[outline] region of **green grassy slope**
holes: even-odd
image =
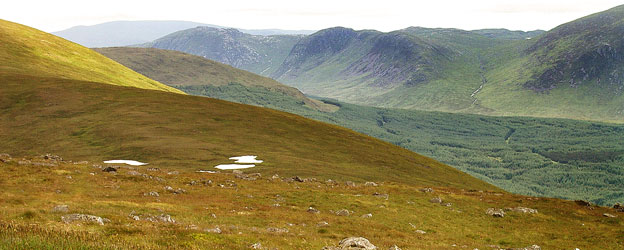
[[[2,47],[0,51],[0,75],[28,75],[92,81],[123,86],[130,86],[139,88],[159,90],[178,93],[182,93],[181,91],[152,80],[129,69],[89,49],[52,35],[29,27],[3,20],[0,20],[0,43]]]
[[[201,57],[175,51],[150,48],[138,48],[118,47],[116,48],[98,48],[94,50],[150,78],[185,91],[211,89],[204,94],[213,98],[221,92],[219,87],[233,83],[252,88],[263,88],[275,94],[274,98],[269,98],[263,103],[263,99],[246,104],[260,105],[265,106],[278,99],[293,99],[293,105],[304,106],[324,111],[332,109],[331,106],[308,98],[295,88],[284,85],[272,79],[261,76]],[[237,94],[244,95],[246,91],[241,91]]]
[[[247,104],[251,104],[281,110],[332,123],[358,131],[437,159],[483,180],[512,192],[530,195],[589,200],[596,203],[606,205],[624,201],[624,194],[621,190],[624,180],[623,164],[624,144],[619,140],[624,134],[623,126],[567,120],[478,116],[432,112],[374,108],[342,103],[335,103],[341,109],[334,113],[319,112],[302,105],[300,101],[261,86],[244,85],[221,79],[234,79],[237,74],[218,73],[214,76],[198,73],[204,70],[209,72],[218,71],[224,66],[202,58],[184,56],[182,60],[173,60],[172,57],[182,53],[158,50],[151,53],[143,53],[151,50],[115,49],[107,49],[129,57],[123,60],[132,61],[132,65],[122,62],[140,72],[147,68],[146,74],[164,82],[160,77],[172,76],[189,84],[213,79],[223,84],[175,86],[187,93]],[[445,36],[444,30],[419,29],[418,32],[430,32],[429,36]],[[241,72],[248,79],[267,79],[247,72]],[[189,64],[187,60],[196,58],[196,62]],[[154,62],[164,61],[160,66]]]
[[[78,81],[49,78],[2,76],[3,90],[0,94],[0,135],[3,139],[0,151],[20,155],[53,152],[69,157],[90,159],[94,161],[121,158],[135,159],[157,165],[191,169],[210,169],[216,165],[229,162],[228,157],[248,154],[257,155],[266,162],[256,170],[266,174],[302,175],[320,177],[379,181],[383,180],[417,184],[497,189],[450,167],[396,146],[335,126],[272,110],[200,97],[173,94]]]

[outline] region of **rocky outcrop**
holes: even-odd
[[[343,239],[339,242],[338,246],[327,246],[322,249],[324,250],[375,250],[379,249],[374,245],[370,243],[368,239],[361,237],[351,237]]]
[[[503,209],[488,208],[486,211],[486,214],[495,217],[504,217],[505,215],[505,211],[504,213]]]
[[[70,214],[61,217],[61,220],[67,224],[75,222],[95,223],[96,224],[103,225],[106,223],[110,222],[110,220],[97,216],[93,215],[81,214]]]

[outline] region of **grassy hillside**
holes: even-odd
[[[624,201],[624,193],[621,188],[624,183],[624,145],[620,139],[624,136],[624,126],[618,125],[559,119],[516,117],[500,117],[367,107],[327,100],[326,101],[340,107],[338,111],[331,113],[325,113],[299,108],[290,101],[274,102],[270,107],[326,122],[333,123],[381,139],[444,162],[474,176],[511,192],[527,195],[589,200],[597,204],[608,205]],[[237,85],[228,85],[205,91],[223,93],[213,97],[241,103],[255,103],[259,97],[271,96],[268,92]],[[189,88],[181,88],[190,94],[204,95],[204,92]]]
[[[241,95],[253,95],[244,90],[248,88],[255,89],[264,89],[273,95],[271,98],[261,98],[253,102],[245,103],[262,106],[273,107],[278,100],[291,100],[292,105],[308,107],[314,109],[325,111],[331,110],[332,106],[306,97],[297,89],[282,84],[272,79],[261,76],[201,57],[175,51],[149,48],[136,48],[119,47],[115,48],[97,48],[96,51],[150,78],[185,91],[198,91],[205,90],[203,95],[211,97],[223,97],[224,92],[222,87],[229,84],[239,84],[245,87],[235,93]]]
[[[0,20],[0,42],[3,46],[0,50],[0,75],[16,75],[46,77],[92,81],[116,85],[159,90],[178,93],[182,93],[181,91],[152,80],[129,69],[89,49],[41,31],[29,27],[3,20]]]
[[[0,135],[3,139],[0,151],[18,155],[42,154],[46,152],[52,152],[72,158],[88,159],[94,161],[118,158],[128,158],[160,165],[192,170],[211,168],[216,165],[229,162],[227,158],[238,155],[257,155],[266,162],[257,170],[265,174],[303,175],[312,177],[378,181],[383,180],[417,184],[496,189],[491,186],[450,167],[402,148],[335,126],[272,110],[200,97],[173,94],[78,81],[49,78],[2,76],[3,90],[0,94]]]
[[[251,181],[246,174],[255,172],[253,168],[238,177],[230,173],[196,173],[189,169],[178,169],[174,165],[156,164],[132,168],[121,166],[113,173],[103,172],[99,162],[78,162],[86,158],[66,158],[65,162],[32,157],[2,157],[0,164],[0,214],[0,248],[17,249],[246,249],[258,243],[265,249],[320,249],[326,246],[336,246],[342,238],[362,235],[381,250],[396,245],[403,249],[461,249],[522,248],[538,244],[543,249],[620,249],[624,247],[623,213],[608,208],[591,206],[556,199],[536,198],[489,191],[433,187],[431,194],[419,190],[425,187],[378,181],[377,187],[358,182],[349,187],[344,181],[328,182],[324,179],[292,182],[289,175],[278,177],[263,175]],[[110,220],[102,225],[83,222],[64,223],[62,217],[76,213],[94,215]],[[533,214],[509,210],[502,219],[485,214],[488,208],[512,208],[525,207],[538,210]],[[166,186],[183,189],[183,194],[164,190]],[[348,216],[339,216],[335,212],[343,209],[350,211]],[[429,202],[436,197],[441,198],[443,204]],[[618,216],[614,218],[602,216],[606,213]],[[310,206],[319,213],[308,212]]]
[[[335,106],[341,109],[334,113],[319,112],[305,106],[297,99],[253,83],[267,80],[269,84],[279,84],[274,81],[201,58],[171,51],[124,48],[112,48],[99,51],[114,58],[140,72],[168,84],[178,80],[186,85],[175,86],[189,94],[206,96],[240,103],[256,105],[281,110],[332,123],[358,131],[437,159],[483,180],[512,192],[528,195],[590,200],[598,204],[607,205],[624,201],[624,194],[621,190],[624,183],[624,144],[619,140],[624,134],[624,126],[555,119],[509,118],[375,108],[335,102]],[[442,38],[449,37],[446,29],[438,30],[417,28],[412,31]],[[239,83],[246,79],[250,81],[244,85]],[[244,79],[240,81],[226,80],[235,78]],[[206,85],[192,85],[201,81]]]
[[[241,32],[235,29],[223,29],[208,27],[198,27],[180,31],[168,35],[141,46],[179,51],[203,57],[233,66],[242,69],[264,75],[268,75],[275,71],[283,61],[292,47],[301,37],[301,35],[278,35],[270,36],[252,35]]]

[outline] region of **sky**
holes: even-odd
[[[296,30],[318,30],[330,27],[340,26],[358,29],[374,29],[382,31],[390,31],[413,26],[436,28],[458,28],[468,30],[486,28],[505,28],[513,30],[532,30],[539,29],[548,30],[569,21],[622,4],[619,0],[594,0],[590,1],[562,0],[437,0],[420,1],[378,0],[373,1],[365,0],[354,1],[348,0],[309,0],[305,1],[289,0],[209,0],[201,1],[179,0],[137,0],[63,0],[49,1],[18,0],[8,1],[3,2],[0,12],[0,18],[30,26],[48,32],[59,31],[76,25],[89,25],[118,20],[184,20],[230,27],[249,29],[261,29],[274,28]]]

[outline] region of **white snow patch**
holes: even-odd
[[[195,172],[202,173],[217,173],[217,171],[207,170],[199,170]]]
[[[239,169],[243,169],[255,167],[255,165],[248,165],[230,164],[222,164],[215,167],[215,168],[224,170]]]
[[[253,156],[250,155],[246,156],[241,156],[228,158],[231,160],[236,160],[235,163],[242,163],[251,164],[249,163],[256,164],[264,162],[261,160],[257,160],[256,157],[258,156]]]
[[[144,163],[132,160],[107,160],[109,161],[104,161],[104,163],[111,164],[125,164],[135,166],[139,166],[146,165],[149,163]]]

